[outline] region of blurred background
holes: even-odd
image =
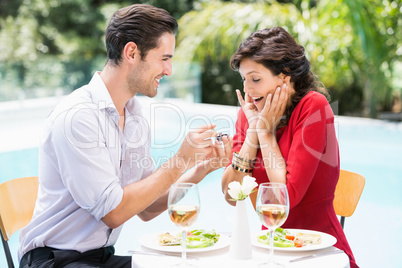
[[[179,27],[172,76],[162,80],[157,97],[151,100],[142,96],[145,112],[152,115],[153,158],[165,160],[176,151],[183,136],[182,125],[191,125],[196,121],[218,122],[217,128],[233,135],[238,106],[235,89],[243,89],[240,75],[229,68],[229,59],[242,40],[256,30],[277,26],[285,27],[306,50],[314,72],[331,94],[341,158],[341,168],[360,173],[366,177],[366,185],[355,214],[346,220],[345,232],[360,267],[402,267],[400,255],[400,242],[402,238],[402,199],[401,190],[402,158],[402,4],[400,0],[313,0],[251,1],[163,0],[119,1],[93,0],[0,0],[0,183],[12,178],[37,175],[37,147],[43,121],[60,99],[77,88],[88,83],[94,72],[103,68],[106,57],[104,30],[112,14],[121,7],[137,3],[145,3],[166,9],[179,21]],[[210,174],[200,184],[203,207],[199,222],[201,228],[215,228],[226,231],[232,224],[232,209],[223,199],[220,189],[222,169]],[[167,216],[163,214],[148,224],[134,218],[127,223],[116,247],[118,253],[123,254],[139,245],[140,234],[173,228]],[[9,241],[15,262],[18,239],[18,233]],[[255,230],[260,226],[255,214],[248,211]],[[0,249],[0,267],[5,267],[5,256]],[[210,218],[219,218],[219,224],[212,227]],[[160,144],[172,146],[160,149]]]
[[[104,29],[113,12],[120,7],[136,3],[148,3],[168,10],[180,23],[175,58],[175,71],[171,79],[165,80],[166,90],[161,90],[161,97],[177,97],[196,102],[230,105],[236,105],[237,101],[234,89],[242,87],[240,76],[229,68],[229,59],[241,42],[255,30],[276,26],[284,27],[304,46],[314,72],[331,93],[333,102],[339,101],[337,114],[379,118],[402,118],[396,113],[401,113],[402,77],[402,6],[400,0],[251,0],[235,1],[171,0],[110,1],[102,0],[0,0],[0,101],[59,95],[65,94],[88,82],[95,70],[101,70],[105,62]]]

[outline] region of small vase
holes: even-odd
[[[235,211],[234,226],[231,239],[230,250],[230,254],[232,258],[242,260],[250,259],[252,256],[252,250],[250,232],[249,228],[247,210],[246,203],[247,197],[245,200],[237,201]]]

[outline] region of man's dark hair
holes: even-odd
[[[121,54],[124,47],[128,42],[135,42],[141,53],[141,60],[146,56],[148,51],[158,47],[158,39],[165,33],[169,33],[176,34],[178,27],[177,22],[166,10],[149,5],[143,4],[135,4],[130,6],[120,9],[114,13],[106,29],[105,39],[106,43],[108,61],[109,61],[118,66],[122,58]]]

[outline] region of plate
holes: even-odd
[[[284,229],[289,231],[292,233],[298,233],[298,232],[310,234],[317,234],[321,236],[321,242],[320,244],[304,246],[302,247],[292,247],[290,248],[274,247],[275,252],[276,251],[291,251],[295,252],[304,251],[309,251],[322,249],[333,246],[337,241],[337,239],[333,236],[322,232],[309,230],[299,229]],[[262,248],[270,249],[269,245],[258,242],[258,236],[265,234],[269,231],[268,230],[264,230],[252,236],[252,245]]]
[[[175,246],[160,246],[158,237],[164,232],[159,232],[161,233],[156,233],[148,234],[142,237],[141,237],[140,241],[141,245],[150,249],[156,250],[159,251],[175,253],[181,253],[182,251],[181,245]],[[230,245],[230,237],[226,236],[227,235],[220,234],[220,237],[218,241],[213,246],[202,248],[187,248],[186,253],[192,253],[205,252],[212,251],[224,248]],[[173,233],[175,232],[170,232]]]

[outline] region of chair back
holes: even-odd
[[[0,184],[0,226],[3,244],[9,267],[13,267],[11,256],[7,242],[14,233],[28,224],[32,217],[37,197],[38,189],[38,177],[24,177],[22,178],[13,179]]]
[[[257,186],[257,190],[251,193],[249,196],[250,199],[254,208],[255,211],[256,209],[256,203],[258,192],[258,188]]]
[[[365,178],[360,174],[345,170],[341,169],[338,182],[335,189],[334,208],[337,215],[341,216],[341,224],[343,229],[344,225],[345,217],[350,217],[354,212],[356,208],[365,185]]]

